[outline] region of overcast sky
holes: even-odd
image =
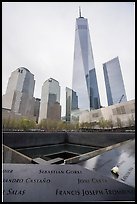
[[[5,94],[7,85],[11,72],[22,66],[28,68],[36,80],[35,85],[34,97],[41,98],[41,89],[44,82],[51,77],[59,81],[61,88],[61,96],[60,100],[62,107],[62,115],[65,115],[65,96],[65,88],[67,87],[72,88],[72,80],[73,60],[74,48],[75,26],[76,18],[79,17],[78,10],[79,6],[81,6],[82,16],[88,19],[91,40],[99,90],[101,105],[107,106],[107,101],[102,64],[117,56],[119,57],[121,68],[127,96],[127,100],[135,99],[135,15],[134,2],[3,2],[2,5],[2,93]]]

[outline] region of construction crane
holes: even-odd
[[[123,94],[120,99],[119,102],[119,104],[124,96],[124,94]]]

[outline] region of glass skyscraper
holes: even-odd
[[[106,91],[107,94],[108,106],[119,103],[124,102],[128,101],[127,100],[124,84],[121,71],[119,59],[118,57],[115,58],[103,64],[103,68],[105,81]]]
[[[90,41],[90,37],[87,19],[81,16],[81,11],[79,11],[79,18],[76,19],[75,34],[74,56],[73,69],[72,90],[76,93],[78,102],[78,106],[77,110],[81,111],[86,110],[96,109],[100,108],[100,99],[98,89],[97,79],[96,74],[92,49],[91,43]]]
[[[78,98],[76,94],[76,92],[75,92],[71,89],[67,87],[66,88],[66,121],[71,121],[71,111],[74,111],[72,110],[78,109]]]

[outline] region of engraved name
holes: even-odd
[[[123,181],[125,181],[127,179],[134,168],[132,166],[128,171],[121,179]]]
[[[3,173],[12,173],[13,171],[14,170],[8,169],[3,169]]]
[[[11,188],[7,190],[3,190],[3,194],[6,195],[24,195],[26,191],[25,189],[20,189],[22,190],[17,189],[19,190]]]
[[[107,182],[107,179],[98,179],[94,178],[88,179],[79,179],[78,177],[78,184],[81,184],[79,183],[84,184],[82,183],[86,184],[84,183],[90,183],[99,184],[103,183],[103,184]]]
[[[82,171],[78,170],[71,170],[67,169],[66,171],[60,170],[56,171],[58,170],[44,170],[40,169],[39,172],[39,174],[65,174],[63,173],[70,174],[82,174]]]
[[[31,183],[50,183],[51,181],[51,180],[46,178],[40,179],[34,179],[30,178],[22,179],[16,178],[12,179],[8,178],[9,179],[3,179],[3,182],[6,183],[24,183],[22,182]]]

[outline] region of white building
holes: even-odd
[[[39,122],[43,119],[49,119],[60,120],[61,118],[61,114],[60,97],[60,89],[59,82],[52,78],[51,78],[47,80],[46,80],[43,85],[42,87],[41,98],[40,106],[39,117]]]
[[[21,67],[12,72],[8,82],[6,93],[7,94],[3,95],[2,102],[2,108],[9,109],[13,112],[15,113],[19,113],[24,116],[29,116],[33,115],[34,111],[34,103],[35,101],[33,97],[35,83],[34,76],[29,70],[23,67]]]
[[[88,111],[82,112],[80,116],[79,117],[79,123],[90,122],[99,122],[100,119],[109,120],[111,119],[113,122],[113,124],[116,124],[118,118],[120,119],[124,126],[128,125],[130,119],[134,119],[135,121],[135,100],[131,100],[126,102],[116,104],[114,105],[109,106],[95,110]]]

